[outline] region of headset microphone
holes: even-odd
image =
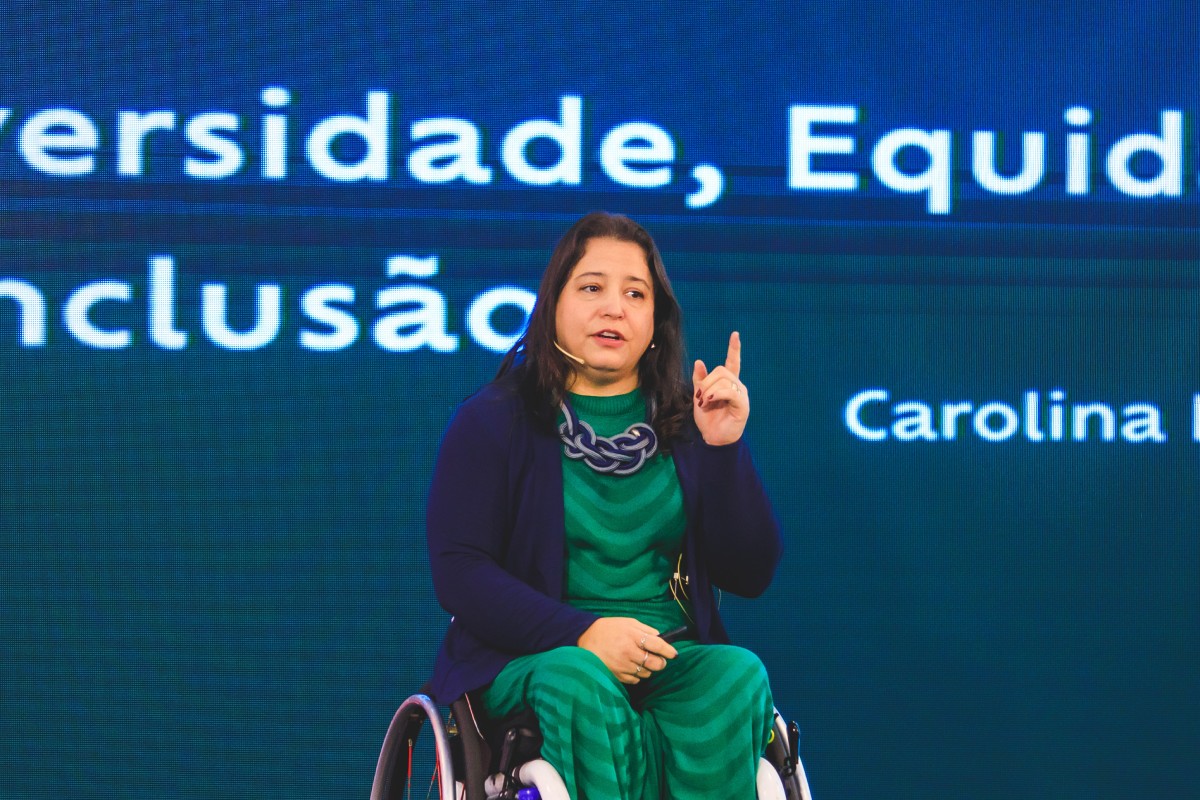
[[[585,365],[585,361],[582,359],[565,350],[557,341],[553,341],[554,345],[563,355],[580,365]]]

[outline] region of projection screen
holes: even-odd
[[[721,361],[730,330],[740,331],[753,412],[747,435],[785,533],[785,561],[764,598],[720,598],[733,638],[764,658],[780,710],[802,727],[801,753],[817,800],[1194,797],[1200,724],[1200,213],[1195,116],[1200,109],[1197,5],[1179,3],[400,4],[343,2],[9,3],[0,40],[0,478],[0,796],[7,798],[364,798],[394,707],[427,679],[447,616],[433,597],[424,545],[424,499],[439,438],[456,404],[489,379],[524,325],[551,247],[575,218],[597,208],[631,215],[655,235],[684,310],[689,357]]]

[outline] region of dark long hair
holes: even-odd
[[[640,387],[647,401],[649,421],[664,448],[683,431],[691,405],[690,390],[684,379],[683,365],[684,353],[680,308],[672,289],[657,247],[650,235],[642,226],[625,216],[601,212],[593,212],[581,218],[565,233],[556,246],[541,280],[535,305],[525,332],[503,359],[495,378],[515,378],[527,410],[541,426],[552,430],[574,365],[555,347],[557,302],[572,270],[584,255],[591,239],[608,238],[637,244],[645,254],[653,285],[654,317],[653,348],[647,349],[638,366]]]

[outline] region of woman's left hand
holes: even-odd
[[[733,443],[740,439],[747,423],[750,407],[747,389],[739,380],[741,361],[741,345],[739,332],[734,331],[730,337],[725,365],[715,367],[710,374],[702,360],[697,360],[694,365],[693,376],[693,403],[695,422],[705,442],[711,445],[721,445]]]

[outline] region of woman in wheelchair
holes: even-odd
[[[724,363],[711,369],[696,360],[689,386],[684,377],[681,313],[655,244],[643,227],[623,216],[594,212],[577,221],[555,247],[525,333],[505,358],[495,379],[458,407],[441,444],[429,497],[427,531],[435,591],[452,619],[437,658],[431,689],[446,704],[470,691],[493,719],[530,707],[543,731],[542,757],[558,770],[572,798],[754,798],[757,765],[773,726],[773,703],[764,666],[752,652],[729,644],[714,598],[714,589],[755,597],[768,587],[781,554],[780,530],[742,436],[751,406],[741,379],[741,341],[733,332]],[[672,644],[659,634],[681,627],[687,632]]]

